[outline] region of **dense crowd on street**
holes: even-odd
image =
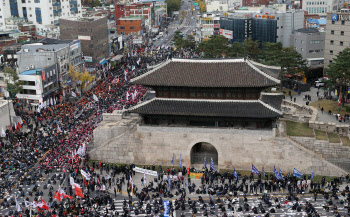
[[[307,193],[312,194],[315,199],[321,194],[327,202],[323,208],[332,211],[332,215],[341,216],[337,213],[338,207],[347,208],[347,204],[350,199],[349,186],[339,193],[339,185],[349,181],[349,177],[339,177],[327,183],[324,178],[319,182],[313,182],[308,176],[297,179],[292,176],[285,176],[281,181],[272,176],[236,176],[232,173],[221,173],[203,168],[200,184],[195,185],[187,175],[190,169],[184,167],[178,170],[159,167],[157,177],[153,180],[141,180],[142,186],[134,184],[134,165],[112,165],[102,162],[89,163],[89,156],[86,148],[93,140],[93,131],[102,120],[102,113],[125,109],[135,105],[143,100],[148,89],[138,85],[130,85],[129,80],[145,73],[155,65],[159,64],[174,56],[188,57],[192,51],[174,51],[169,47],[153,48],[144,46],[132,48],[113,68],[110,63],[99,67],[99,72],[91,89],[82,93],[79,98],[74,98],[71,91],[56,95],[45,104],[33,106],[23,101],[16,101],[14,105],[16,115],[22,120],[6,130],[6,136],[1,142],[0,151],[0,210],[8,209],[7,216],[70,216],[116,216],[121,215],[126,217],[131,215],[162,216],[165,211],[163,198],[174,198],[169,201],[169,214],[176,210],[184,211],[189,210],[194,217],[199,211],[205,216],[213,215],[228,216],[228,212],[245,212],[260,213],[267,217],[281,207],[290,206],[297,212],[303,211],[309,216],[319,216],[311,202],[301,203],[297,195]],[[248,194],[259,195],[260,204],[251,207],[247,201]],[[120,194],[129,198],[122,202],[122,210],[116,210],[114,200]],[[173,180],[164,178],[164,176],[179,174],[184,174]],[[285,194],[283,203],[271,194]],[[21,186],[35,186],[26,192]],[[83,190],[82,194],[76,192],[81,185]],[[202,195],[209,195],[209,200],[203,200]],[[190,195],[199,195],[193,202]],[[48,195],[44,195],[43,189],[49,189]],[[47,202],[43,201],[43,196],[49,196]],[[19,194],[14,194],[14,189],[20,189]],[[155,170],[155,166],[151,166],[150,170]],[[37,185],[41,180],[42,186]]]

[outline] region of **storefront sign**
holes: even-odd
[[[70,49],[71,51],[79,48],[80,46],[80,41],[76,41],[74,42],[70,45]]]
[[[91,36],[86,36],[78,35],[78,39],[83,40],[91,40]]]
[[[164,217],[169,217],[169,201],[168,200],[164,200],[163,202],[164,212]]]
[[[135,167],[134,169],[133,167],[133,171],[138,172],[144,174],[155,176],[157,177],[158,175],[156,171],[144,169],[143,168]]]
[[[212,18],[202,18],[202,20],[212,20]]]
[[[84,56],[84,61],[87,62],[92,62],[92,57],[90,56]]]
[[[233,31],[228,30],[224,29],[220,29],[220,35],[222,35],[226,37],[228,39],[233,39]]]
[[[42,81],[45,81],[45,70],[41,70]]]

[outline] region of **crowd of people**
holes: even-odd
[[[339,185],[346,180],[342,177],[326,183],[324,178],[319,182],[308,182],[309,176],[298,180],[292,176],[285,176],[283,180],[277,180],[272,176],[257,177],[252,175],[236,177],[233,173],[220,173],[203,168],[203,175],[199,184],[192,183],[191,179],[185,175],[175,180],[163,179],[164,175],[177,174],[187,174],[188,169],[184,167],[178,170],[158,168],[158,177],[148,182],[141,180],[142,187],[133,184],[133,165],[111,165],[98,162],[89,165],[89,156],[86,148],[93,140],[93,131],[102,120],[102,113],[125,109],[135,105],[144,99],[147,88],[137,85],[130,85],[129,80],[145,73],[153,67],[175,56],[189,55],[185,52],[179,52],[167,47],[156,48],[135,46],[132,51],[128,53],[113,67],[109,64],[102,66],[92,88],[82,93],[80,97],[74,100],[68,100],[71,92],[62,93],[54,96],[51,103],[34,107],[26,102],[20,101],[14,104],[15,114],[21,118],[20,122],[6,130],[6,137],[1,141],[0,164],[0,210],[8,210],[7,216],[35,215],[40,216],[66,216],[70,215],[99,216],[126,216],[144,214],[148,216],[164,215],[163,198],[178,198],[173,202],[169,201],[169,212],[170,216],[176,210],[190,210],[194,216],[200,211],[205,216],[214,215],[227,216],[229,212],[245,212],[261,213],[266,216],[289,203],[296,211],[304,211],[311,216],[319,215],[311,203],[301,204],[296,194],[311,193],[316,197],[322,193],[328,202],[324,209],[336,209],[334,201],[340,200],[337,194]],[[123,193],[123,187],[127,189],[128,200],[124,200],[122,211],[116,210],[111,190],[116,196]],[[74,195],[77,186],[81,186],[86,197],[76,196],[72,199],[57,200],[57,188],[62,188],[61,194]],[[261,194],[260,203],[252,207],[247,202],[247,194]],[[271,197],[272,193],[282,193],[287,192],[284,205],[275,197]],[[350,198],[348,186],[342,193],[341,204],[345,204]],[[48,197],[47,202],[51,205],[46,209],[41,201],[44,196]],[[198,195],[198,201],[192,201],[188,195]],[[200,195],[209,195],[209,201],[204,201]],[[34,186],[25,193],[24,185]],[[32,209],[34,204],[41,202],[41,206]],[[43,189],[48,189],[48,196],[43,193]],[[244,198],[238,198],[240,192]],[[155,166],[147,169],[155,170]],[[19,188],[18,194],[13,192]],[[39,185],[40,180],[44,185]]]
[[[171,48],[164,47],[160,48],[140,47],[135,46],[133,50],[122,58],[120,62],[113,67],[107,63],[100,71],[100,76],[96,76],[95,85],[89,91],[83,92],[80,98],[72,101],[66,100],[70,93],[66,91],[65,95],[55,95],[50,103],[38,105],[33,109],[32,105],[22,100],[13,104],[16,115],[20,117],[21,121],[6,129],[6,134],[1,143],[0,159],[2,163],[0,167],[0,176],[2,180],[0,185],[0,202],[2,207],[9,207],[12,201],[7,199],[14,188],[29,179],[34,183],[41,178],[41,173],[50,174],[54,172],[68,172],[78,174],[81,169],[88,169],[87,163],[89,159],[87,152],[77,154],[76,151],[85,144],[83,148],[92,141],[92,133],[102,119],[102,113],[128,108],[143,100],[147,88],[140,86],[133,86],[129,84],[129,80],[146,72],[148,68],[167,60],[172,55]],[[151,51],[152,55],[148,55]]]

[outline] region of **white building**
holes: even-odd
[[[330,12],[338,10],[339,5],[339,1],[337,0],[330,0],[326,1],[322,0],[305,0],[303,1],[302,2],[302,9],[308,12],[308,14],[316,14],[320,15],[321,18],[326,18],[327,14],[327,12]]]
[[[8,0],[4,0],[6,1],[3,1],[1,6],[0,7],[0,30],[5,30],[6,28],[6,18],[10,18],[11,16],[10,4]]]
[[[1,27],[1,22],[4,25],[6,18],[15,17],[21,17],[25,18],[30,22],[36,23],[36,28],[38,32],[43,31],[52,31],[59,23],[59,18],[76,17],[82,17],[81,0],[17,0],[3,0],[3,4],[0,12],[0,29]]]

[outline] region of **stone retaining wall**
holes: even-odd
[[[350,125],[338,125],[334,123],[329,123],[319,122],[317,121],[318,117],[318,110],[311,106],[301,105],[287,100],[283,100],[282,103],[282,111],[284,112],[283,119],[300,122],[308,122],[310,128],[330,133],[336,133],[342,136],[349,136],[349,129]]]

